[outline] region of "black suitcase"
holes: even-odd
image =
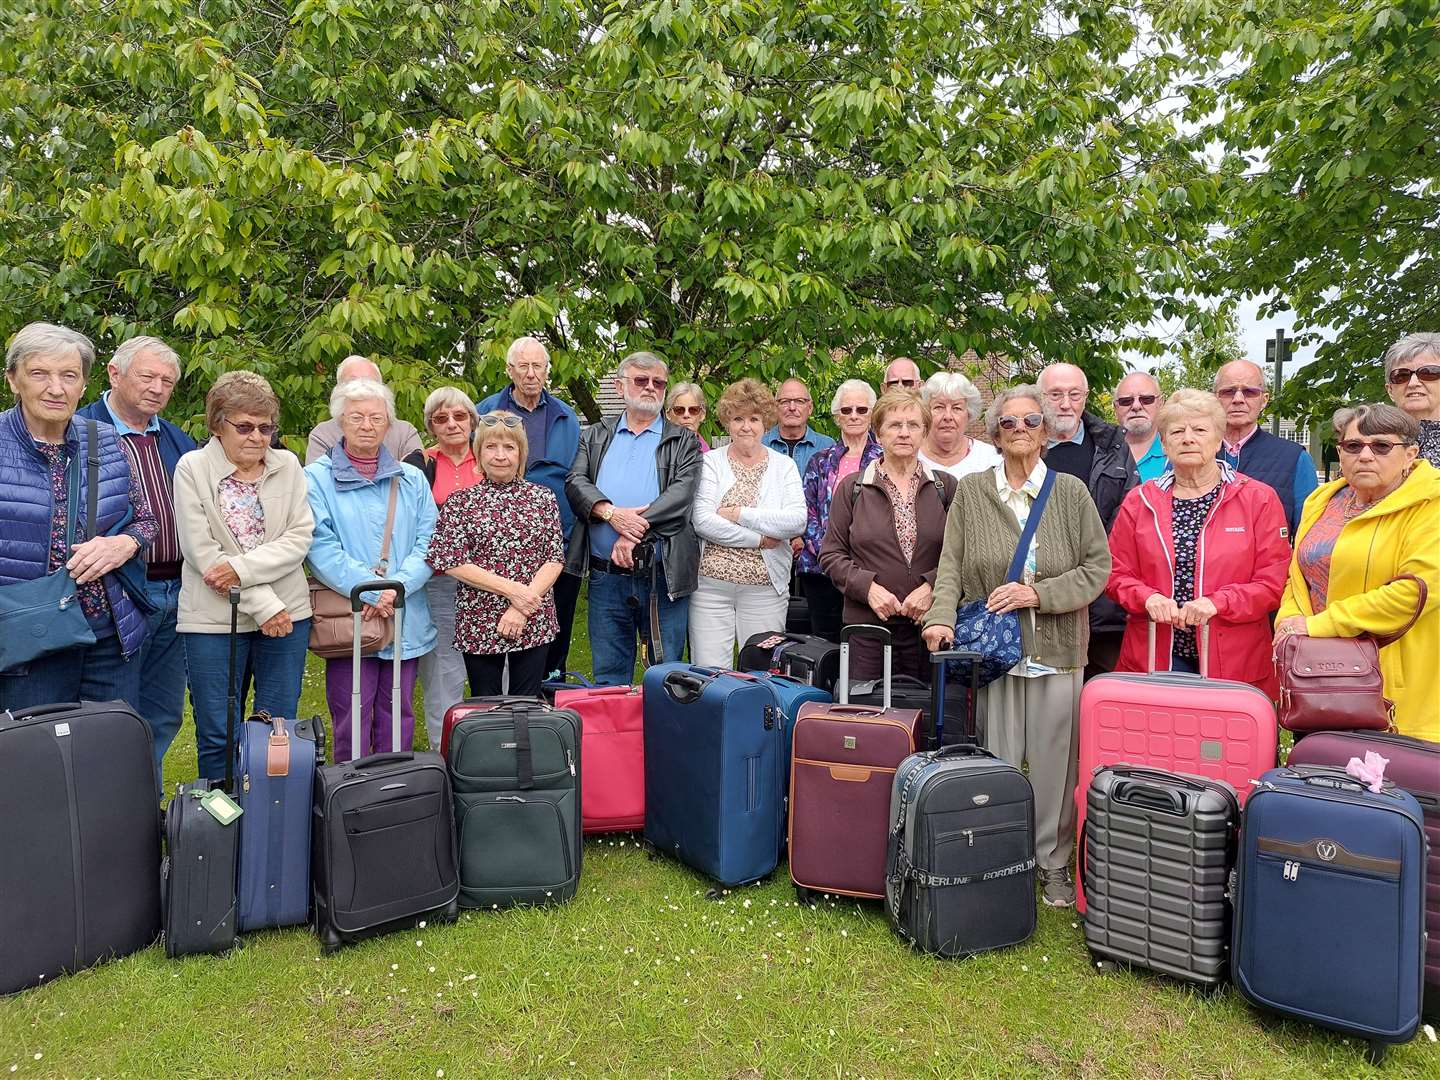
[[[457,917],[459,885],[451,788],[443,760],[433,751],[400,752],[401,685],[399,644],[403,639],[404,585],[392,580],[374,580],[357,585],[351,592],[356,645],[352,666],[352,756],[359,755],[361,593],[391,589],[395,591],[395,657],[392,691],[392,751],[317,768],[314,830],[314,926],[325,952],[334,951],[344,944],[413,925],[422,920],[452,921]]]
[[[565,902],[576,893],[581,872],[583,845],[580,802],[581,718],[574,710],[553,707],[539,701],[506,698],[471,698],[449,711],[454,718],[446,743],[456,819],[462,907],[492,909]]]
[[[1120,765],[1098,769],[1089,786],[1080,866],[1086,897],[1085,938],[1098,967],[1113,961],[1175,977],[1213,991],[1227,979],[1231,920],[1226,888],[1235,857],[1240,808],[1235,790],[1226,781]]]
[[[151,734],[144,720],[123,702],[54,704],[0,713],[0,935],[0,993],[14,992],[151,945],[160,932],[161,823]]]
[[[744,644],[739,654],[738,671],[765,671],[786,675],[834,694],[839,674],[840,644],[817,636],[805,634],[764,632],[751,636]]]
[[[976,721],[980,664],[983,658],[966,651],[948,650],[931,654],[932,680],[928,684],[912,676],[896,675],[891,678],[889,708],[920,711],[925,744],[930,749],[961,743],[982,743]],[[848,704],[884,707],[886,699],[882,680],[851,681]],[[951,666],[963,666],[970,672],[970,684],[965,695],[955,693],[949,683],[948,673]]]

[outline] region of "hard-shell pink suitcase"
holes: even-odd
[[[555,694],[555,706],[573,710],[581,716],[583,774],[581,780],[582,827],[585,834],[644,829],[645,819],[643,700],[641,685],[560,689]]]
[[[1202,776],[1229,782],[1243,804],[1254,780],[1277,764],[1278,728],[1274,703],[1262,690],[1242,682],[1211,679],[1206,675],[1154,671],[1154,623],[1149,624],[1149,673],[1109,673],[1093,677],[1082,689],[1079,716],[1079,756],[1076,792],[1078,843],[1083,844],[1088,785],[1097,769],[1123,764]],[[1208,670],[1208,624],[1200,634],[1200,666],[1202,673]],[[1077,911],[1085,911],[1083,889],[1077,881]]]

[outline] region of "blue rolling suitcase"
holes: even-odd
[[[784,785],[785,727],[777,697],[769,682],[741,673],[672,662],[651,666],[644,674],[643,711],[645,754],[645,842],[653,853],[670,855],[727,886],[754,881],[771,874],[778,862],[784,826]]]
[[[1425,844],[1421,806],[1411,794],[1388,783],[1375,794],[1338,767],[1299,766],[1265,771],[1244,808],[1235,890],[1232,960],[1235,985],[1250,1002],[1279,1014],[1324,1026],[1368,1041],[1372,1061],[1379,1061],[1387,1044],[1409,1041],[1419,1027],[1422,992],[1424,936]]]
[[[810,702],[832,703],[833,695],[822,688],[810,685],[792,676],[762,671],[748,673],[770,686],[776,697],[783,726],[783,768],[784,786],[788,792],[792,735],[795,720],[801,706]]]

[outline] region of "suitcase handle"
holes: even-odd
[[[1209,646],[1210,622],[1201,624],[1198,643],[1199,661],[1199,678],[1209,679],[1209,661],[1210,653]],[[1156,622],[1147,616],[1147,674],[1156,674]],[[1185,675],[1186,673],[1175,673]]]
[[[981,741],[978,725],[978,699],[980,667],[984,658],[979,654],[963,650],[950,649],[930,653],[932,679],[931,718],[930,749],[938,749],[943,745],[944,723],[944,707],[947,685],[947,663],[952,660],[961,660],[970,662],[971,677],[967,695],[967,729],[964,735],[966,741],[977,744]]]
[[[664,677],[662,685],[670,698],[680,704],[690,704],[700,698],[708,680],[687,671],[672,671]]]
[[[1186,804],[1184,797],[1179,791],[1154,785],[1143,781],[1122,780],[1115,786],[1114,799],[1118,802],[1126,804],[1146,807],[1177,815],[1184,815]]]
[[[1108,767],[1117,777],[1158,781],[1200,792],[1210,790],[1204,783],[1189,779],[1181,774],[1120,764],[1113,766],[1096,766],[1096,773]]]
[[[853,705],[846,703],[827,705],[825,709],[828,714],[865,715],[874,715],[875,711],[874,706],[866,705]]]
[[[403,752],[387,752],[373,754],[353,761],[348,764],[353,768],[368,768],[386,764],[410,762],[414,760],[414,753],[401,751]]]
[[[839,666],[839,677],[837,683],[837,696],[841,704],[848,704],[850,692],[849,663],[850,639],[854,637],[867,637],[879,639],[883,643],[882,708],[887,710],[891,707],[892,635],[886,627],[869,624],[852,624],[842,627],[840,635]]]
[[[935,759],[964,756],[984,757],[996,759],[996,755],[983,747],[969,743],[960,743],[942,747],[932,752]]]

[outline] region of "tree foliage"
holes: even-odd
[[[1247,359],[1241,340],[1233,307],[1221,307],[1215,312],[1212,320],[1192,331],[1182,332],[1167,352],[1167,358],[1152,370],[1163,394],[1168,396],[1178,389],[1186,387],[1208,390],[1214,385],[1214,376],[1224,364],[1237,359]],[[1270,379],[1270,369],[1262,365],[1268,383]]]
[[[1126,330],[1159,316],[1204,319],[1187,299],[1220,186],[1161,101],[1187,62],[1167,33],[1141,35],[1137,10],[1109,0],[717,0],[297,0],[0,0],[0,332],[41,316],[96,332],[106,346],[141,329],[179,340],[194,367],[179,404],[190,417],[216,371],[245,364],[269,374],[284,397],[287,430],[302,432],[321,410],[334,363],[350,351],[376,356],[411,414],[438,378],[477,388],[499,384],[506,340],[533,331],[551,343],[556,376],[588,412],[595,381],[625,349],[652,347],[712,390],[742,372],[769,378],[823,368],[835,349],[857,359],[900,352],[937,362],[968,348],[1075,361],[1108,378],[1124,349],[1159,350],[1158,341]]]

